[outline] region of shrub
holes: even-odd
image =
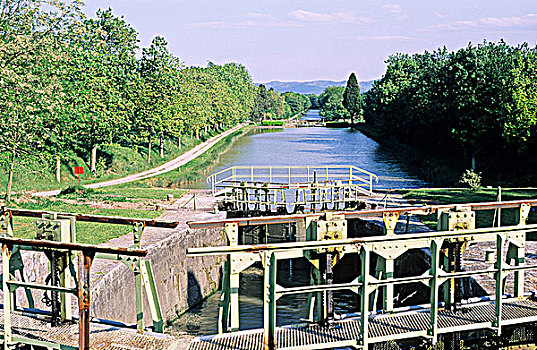
[[[481,185],[482,176],[481,172],[478,173],[473,170],[469,169],[467,169],[462,175],[459,181],[462,184],[466,185],[473,191],[474,191],[478,190]]]

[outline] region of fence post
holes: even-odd
[[[264,315],[264,350],[275,350],[276,348],[275,338],[276,316],[276,297],[275,293],[276,279],[276,264],[275,253],[268,251],[264,251],[264,295],[263,299]]]
[[[360,292],[361,308],[360,312],[361,318],[361,332],[359,341],[359,345],[365,346],[363,347],[366,348],[368,344],[368,333],[369,311],[369,290],[368,281],[369,273],[370,253],[368,247],[364,246],[361,247],[360,255],[361,271],[360,281],[361,280]]]

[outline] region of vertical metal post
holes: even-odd
[[[393,311],[394,305],[393,303],[394,299],[394,284],[389,284],[384,287],[384,310],[388,312]],[[385,259],[385,278],[388,279],[393,278],[394,270],[394,259]]]
[[[87,251],[83,251],[79,256],[79,274],[78,284],[79,312],[79,349],[84,350],[90,350],[90,307],[91,303],[90,296],[90,271],[94,256],[94,252]]]
[[[431,256],[431,261],[430,276],[432,277],[429,282],[430,290],[430,321],[429,332],[428,332],[432,339],[431,338],[433,347],[438,340],[438,327],[437,323],[438,315],[439,286],[438,276],[439,268],[439,258],[441,245],[441,241],[432,240],[430,248]]]
[[[220,299],[219,309],[218,328],[218,333],[220,334],[228,332],[229,314],[229,306],[230,302],[229,297],[229,291],[230,285],[229,281],[230,271],[230,262],[229,258],[224,264],[222,282],[222,289]]]
[[[360,251],[361,273],[360,280],[361,284],[360,289],[361,322],[360,329],[361,327],[361,332],[359,341],[359,345],[362,345],[366,349],[368,345],[368,334],[369,312],[369,288],[368,284],[370,256],[370,252],[366,246],[362,246]]]
[[[228,331],[235,331],[239,329],[240,325],[239,300],[240,274],[234,271],[238,262],[237,254],[229,254],[228,261],[228,280],[229,284],[228,289],[228,297],[223,299],[228,302],[229,321],[227,324],[229,327]],[[229,246],[234,246],[238,245],[239,232],[237,223],[230,223],[225,225],[225,232],[228,239]]]
[[[136,317],[137,332],[143,333],[144,324],[143,323],[143,296],[142,291],[143,285],[141,271],[141,259],[137,257],[132,266],[134,275],[135,288],[136,304],[136,311],[137,319]],[[144,223],[136,222],[133,227],[134,247],[139,248],[141,247],[141,241],[144,227]]]
[[[502,201],[502,190],[501,186],[498,186],[497,193],[497,201],[500,202]],[[498,208],[498,214],[497,227],[500,227],[501,225],[501,208]]]
[[[264,319],[263,323],[264,327],[264,350],[275,350],[276,348],[275,338],[276,316],[276,297],[275,293],[277,264],[274,252],[266,251],[264,253],[264,295],[263,299],[264,313]]]
[[[8,282],[10,279],[10,262],[11,254],[10,247],[4,243],[2,246],[2,276],[3,304],[4,322],[3,329],[4,350],[8,350],[12,340],[11,315],[12,307],[12,294],[9,287]]]
[[[288,183],[290,186],[291,182],[291,168],[289,165],[288,170]]]
[[[160,304],[153,273],[150,262],[149,260],[141,260],[141,273],[151,313],[153,322],[153,330],[156,332],[163,333],[163,321],[162,312]]]
[[[504,238],[501,233],[497,233],[497,246],[495,268],[497,271],[495,274],[495,312],[494,319],[492,323],[493,327],[497,328],[497,334],[501,336],[501,321],[502,305],[503,287],[504,275],[503,271],[502,250],[504,243]]]

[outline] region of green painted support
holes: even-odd
[[[264,253],[264,283],[263,304],[264,316],[263,320],[264,332],[264,350],[275,350],[276,348],[275,338],[276,318],[276,293],[275,295],[276,279],[277,265],[275,253],[268,251]]]
[[[370,252],[368,247],[364,245],[361,247],[360,254],[360,258],[361,270],[360,279],[361,285],[359,289],[360,291],[360,305],[361,307],[360,312],[361,322],[360,326],[361,330],[361,337],[358,341],[358,344],[365,347],[369,344],[368,339],[369,309],[369,293],[370,289],[369,285],[370,267],[369,269],[370,257]]]
[[[432,240],[430,245],[431,261],[431,267],[429,273],[431,277],[429,282],[430,290],[430,326],[428,334],[431,338],[432,344],[434,346],[438,340],[438,321],[437,323],[438,315],[439,291],[439,282],[438,275],[440,270],[439,265],[439,259],[442,242],[441,240]]]
[[[159,333],[163,333],[164,324],[163,319],[161,306],[159,300],[158,292],[155,283],[153,271],[149,260],[141,260],[141,272],[150,310],[152,316],[153,324],[153,330]]]
[[[222,287],[219,306],[218,329],[218,333],[220,334],[228,332],[229,312],[229,307],[230,303],[229,298],[229,291],[230,285],[229,281],[230,271],[230,263],[229,258],[224,264],[222,280]]]
[[[142,333],[144,329],[143,314],[143,296],[142,292],[143,284],[142,280],[141,263],[141,258],[136,258],[132,264],[132,268],[134,275],[135,288],[136,302],[136,318],[137,332]],[[141,248],[141,241],[143,233],[144,228],[144,224],[140,222],[133,223],[133,233],[134,243],[133,247],[137,248]]]
[[[2,273],[4,277],[2,281],[3,299],[3,330],[4,350],[9,350],[13,344],[13,339],[11,319],[12,305],[12,293],[8,283],[10,279],[9,263],[11,256],[10,246],[3,244],[2,247]]]
[[[239,297],[240,277],[238,269],[238,254],[230,254],[228,259],[230,264],[229,275],[229,331],[237,331],[240,325],[239,312]],[[225,232],[230,246],[234,246],[238,245],[239,233],[237,224],[233,223],[225,226]]]
[[[502,233],[498,233],[496,242],[496,260],[495,267],[496,271],[495,276],[495,312],[494,319],[492,325],[496,330],[498,336],[501,335],[502,319],[501,321],[502,305],[502,300],[504,284],[505,275],[503,271],[503,267],[502,252],[504,244],[504,238]]]

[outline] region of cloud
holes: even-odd
[[[386,4],[381,7],[387,12],[398,16],[401,18],[408,18],[408,17],[399,4]]]
[[[374,18],[364,17],[356,17],[352,12],[340,11],[329,13],[318,13],[299,9],[288,13],[288,19],[281,19],[269,14],[253,12],[247,13],[243,19],[236,21],[223,21],[201,22],[193,24],[194,27],[219,28],[240,28],[263,27],[304,27],[309,25],[324,24],[351,23],[362,23],[366,24],[375,22]]]
[[[537,27],[537,14],[528,14],[523,16],[501,17],[486,17],[473,21],[458,21],[450,23],[436,25],[431,27],[432,29],[450,31],[463,31],[475,29],[497,29],[501,28],[522,29],[533,28]]]
[[[289,16],[294,19],[305,22],[326,23],[334,23],[338,22],[353,23],[357,21],[357,19],[353,14],[349,12],[341,11],[330,13],[318,13],[305,10],[299,9],[289,13]]]
[[[385,42],[388,41],[417,41],[418,39],[406,36],[396,35],[388,35],[384,36],[358,36],[350,37],[350,39],[353,39],[359,41]]]
[[[434,15],[438,18],[442,19],[446,17],[445,16],[444,14],[437,11],[434,11]]]

